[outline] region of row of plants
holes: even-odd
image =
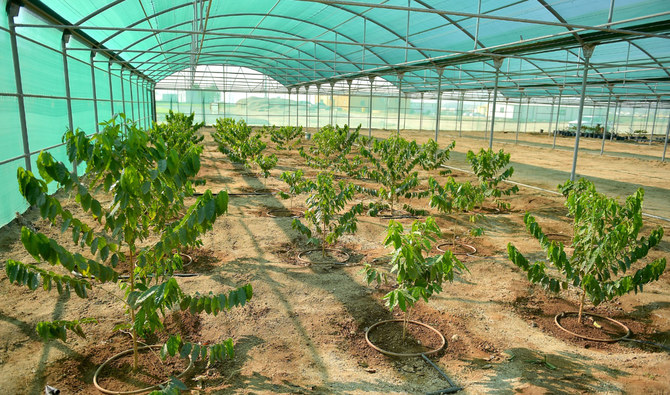
[[[487,200],[492,200],[499,211],[509,210],[508,197],[518,192],[518,187],[503,184],[513,175],[509,153],[481,149],[479,153],[467,152],[467,159],[477,179],[476,183],[456,181],[450,176],[443,185],[430,176],[426,189],[421,190],[417,169],[432,170],[439,169],[447,162],[453,143],[442,151],[433,140],[422,146],[397,136],[371,141],[358,136],[358,130],[328,126],[315,134],[313,145],[298,150],[306,165],[320,171],[315,181],[304,180],[302,172],[283,173],[281,177],[290,187],[291,197],[308,191],[306,218],[312,229],[295,219],[292,226],[311,239],[313,228],[321,238],[312,241],[333,246],[342,233],[356,231],[356,217],[365,209],[360,202],[348,208],[345,203],[353,198],[355,190],[380,199],[368,207],[368,214],[377,215],[381,208],[389,207],[392,213],[400,198],[428,197],[430,206],[443,213],[468,212],[473,222],[482,215],[474,213]],[[558,187],[566,198],[566,204],[573,219],[572,255],[567,257],[563,243],[548,240],[530,213],[526,213],[524,220],[530,234],[537,238],[547,254],[547,260],[530,264],[511,243],[508,248],[509,259],[528,274],[528,279],[553,292],[567,289],[569,285],[580,288],[581,294],[578,316],[580,324],[586,297],[594,306],[630,292],[640,292],[645,284],[657,280],[665,269],[666,258],[658,258],[629,274],[630,269],[659,243],[663,235],[662,227],[655,228],[648,237],[641,237],[643,189],[639,190],[622,205],[596,191],[592,183],[582,179],[576,183],[570,182]],[[417,300],[423,300],[440,291],[444,279],[452,281],[454,271],[466,268],[450,253],[428,257],[434,243],[442,235],[431,216],[425,222],[415,221],[406,233],[400,223],[393,221],[389,223],[385,245],[393,248],[390,269],[383,270],[367,265],[365,271],[368,283],[385,281],[389,275],[395,276],[396,288],[383,297],[390,310],[399,307],[405,314],[405,327],[408,321],[410,309]],[[381,186],[377,190],[356,185],[359,180],[373,181]],[[355,183],[340,182],[335,189],[333,173],[348,177]],[[406,204],[402,207],[412,214],[425,214],[425,210],[418,210]],[[555,266],[559,275],[545,269],[548,262]],[[481,228],[472,228],[473,235],[481,234]]]
[[[178,251],[183,248],[201,246],[200,236],[211,230],[216,220],[228,210],[228,195],[224,190],[214,195],[209,189],[191,204],[186,204],[186,198],[192,196],[203,149],[197,131],[203,124],[193,124],[193,115],[170,114],[165,125],[155,125],[151,131],[143,130],[121,114],[102,125],[102,131],[89,137],[82,130],[68,130],[64,136],[69,162],[86,163],[85,176],[79,177],[48,153],[43,151],[36,160],[40,177],[20,167],[17,172],[20,190],[30,205],[39,209],[40,216],[64,232],[70,232],[73,244],[64,244],[38,231],[25,227],[21,228],[21,242],[36,263],[7,260],[5,269],[10,282],[67,296],[73,292],[80,298],[89,298],[89,291],[103,291],[112,295],[126,315],[126,321],[113,329],[130,332],[133,354],[133,370],[139,369],[139,346],[142,338],[165,329],[164,320],[168,313],[177,310],[216,315],[237,306],[242,306],[253,296],[251,285],[247,284],[224,293],[187,294],[173,275],[184,266]],[[195,361],[202,358],[212,362],[233,357],[233,340],[227,339],[203,345],[189,342],[179,333],[170,333],[160,352],[162,357],[177,355]],[[97,324],[97,317],[82,317],[77,319],[40,322],[36,330],[44,340],[56,339],[67,340],[68,332],[84,337],[83,325]],[[173,393],[184,385],[174,378],[164,390]],[[71,195],[79,206],[76,212],[65,208],[65,202]],[[48,185],[57,182],[58,192],[50,195]],[[121,275],[121,265],[130,268],[127,278]]]
[[[375,140],[360,136],[358,129],[328,125],[315,134],[310,145],[298,147],[298,152],[305,166],[318,170],[314,179],[306,178],[302,170],[282,173],[280,177],[289,187],[288,193],[281,192],[280,197],[293,200],[297,195],[306,194],[304,220],[294,219],[291,226],[307,238],[308,243],[318,245],[324,257],[328,248],[334,246],[343,234],[356,232],[358,218],[367,208],[368,214],[375,216],[385,209],[389,209],[392,217],[396,212],[395,208],[402,198],[411,199],[430,197],[430,205],[444,213],[472,211],[490,197],[502,210],[510,207],[501,199],[517,192],[518,187],[504,188],[500,185],[514,173],[509,165],[510,155],[503,152],[481,151],[477,154],[469,151],[468,158],[478,179],[478,183],[458,182],[450,176],[443,186],[433,176],[422,186],[418,170],[437,171],[443,176],[449,172],[444,168],[454,143],[442,150],[433,140],[421,145],[398,136]],[[455,271],[467,270],[450,250],[430,257],[434,244],[443,234],[431,216],[424,221],[416,220],[406,232],[401,223],[390,220],[384,245],[393,249],[389,267],[383,268],[367,265],[365,270],[368,283],[385,281],[395,275],[395,289],[383,297],[390,310],[400,308],[405,314],[403,329],[409,320],[411,307],[420,300],[428,301],[431,296],[440,292],[445,281],[453,281]],[[362,203],[351,204],[357,192],[377,199],[366,206]],[[416,209],[406,202],[402,209],[414,215],[425,215],[428,211]],[[378,188],[365,187],[362,182],[378,184]]]

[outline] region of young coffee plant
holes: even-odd
[[[427,217],[424,223],[419,220],[413,222],[410,228],[406,233],[401,223],[390,220],[384,244],[393,248],[390,265],[390,274],[395,276],[396,284],[395,289],[387,293],[382,299],[386,301],[386,306],[392,311],[397,307],[404,312],[403,339],[412,308],[420,300],[427,302],[431,296],[442,291],[442,286],[445,281],[453,282],[454,271],[468,270],[449,250],[441,255],[428,256],[436,239],[442,233],[433,217]],[[387,280],[387,274],[381,272],[367,263],[364,270],[368,284],[375,282],[379,284]]]
[[[305,185],[305,179],[303,178],[304,174],[302,170],[298,170],[294,172],[283,172],[280,176],[281,180],[285,182],[289,187],[289,193],[281,192],[279,194],[282,199],[290,199],[290,209],[294,208],[293,207],[293,200],[295,197],[303,192],[303,185]]]
[[[181,261],[173,251],[184,245],[195,245],[202,234],[211,229],[216,219],[227,211],[228,197],[224,190],[215,196],[208,190],[189,207],[182,218],[168,223],[160,212],[173,205],[183,205],[174,198],[184,194],[183,188],[199,170],[201,147],[192,146],[181,157],[160,138],[151,144],[148,133],[128,122],[117,123],[113,118],[99,134],[89,137],[79,130],[66,133],[68,160],[86,164],[86,176],[80,179],[68,171],[66,165],[44,152],[39,155],[37,164],[42,180],[20,167],[17,172],[20,191],[29,203],[39,209],[41,216],[60,228],[61,232],[70,231],[75,247],[64,245],[42,233],[23,227],[20,240],[38,265],[8,259],[5,269],[11,283],[23,285],[34,291],[40,284],[45,291],[56,290],[59,295],[70,295],[72,289],[79,298],[87,298],[89,289],[105,290],[103,283],[116,283],[123,292],[123,296],[114,295],[128,315],[128,320],[115,328],[129,330],[132,336],[134,368],[138,367],[138,337],[163,329],[163,320],[167,310],[176,309],[215,314],[245,303],[252,295],[251,285],[245,285],[226,294],[189,295],[183,292],[172,274]],[[164,353],[197,359],[221,360],[233,355],[232,340],[206,346],[184,342],[178,334],[172,334],[164,347]],[[41,338],[66,340],[68,330],[79,335],[84,334],[80,324],[96,322],[92,317],[75,320],[63,320],[38,323],[37,330]],[[81,210],[77,214],[65,208],[60,199],[68,193],[73,195]],[[129,266],[128,281],[122,280],[117,267],[122,261]],[[48,184],[55,180],[62,192],[56,195],[48,194]],[[59,272],[43,269],[42,262],[65,269]]]
[[[233,163],[242,164],[247,167],[256,155],[266,147],[258,135],[253,135],[252,128],[248,126],[244,120],[240,120],[236,122],[230,118],[219,118],[215,126],[216,130],[213,134],[214,139],[218,145],[219,151],[226,155]]]
[[[500,183],[508,179],[513,175],[514,167],[507,168],[510,162],[510,154],[505,152],[501,149],[498,153],[494,153],[491,149],[486,150],[481,149],[478,155],[471,151],[467,151],[467,159],[470,164],[480,183],[479,186],[486,198],[493,197],[498,208],[502,210],[508,210],[511,204],[500,199],[502,196],[510,196],[517,193],[519,189],[516,185],[504,189],[500,188]]]
[[[176,150],[179,155],[184,154],[193,144],[200,144],[205,137],[197,134],[198,130],[204,126],[204,122],[198,123],[194,123],[194,113],[188,116],[180,112],[175,113],[170,109],[166,117],[166,122],[161,124],[155,123],[149,132],[151,142],[156,141],[159,137],[163,139],[167,146]]]
[[[438,209],[442,213],[449,214],[456,212],[470,212],[469,219],[470,223],[475,223],[481,216],[481,214],[472,213],[472,210],[480,205],[484,201],[485,197],[482,189],[473,185],[468,181],[462,183],[455,181],[452,177],[448,177],[447,181],[443,187],[432,177],[428,179],[430,195],[430,207]],[[471,236],[480,236],[483,232],[482,228],[475,227],[470,230]],[[456,234],[454,231],[454,238],[453,242],[455,242]]]
[[[638,238],[643,222],[642,217],[643,189],[639,189],[632,195],[627,197],[625,203],[619,204],[617,200],[598,193],[592,183],[584,179],[579,179],[577,183],[569,181],[564,185],[559,187],[567,198],[566,205],[573,220],[573,240],[571,246],[575,250],[570,258],[566,255],[563,243],[549,240],[531,214],[526,212],[524,221],[529,232],[537,239],[547,255],[547,259],[556,269],[561,277],[554,276],[546,271],[546,262],[540,261],[531,264],[514,245],[508,243],[508,254],[511,261],[527,273],[530,281],[539,284],[555,293],[572,285],[580,289],[581,295],[579,306],[578,320],[581,324],[584,304],[587,297],[594,306],[631,292],[641,292],[644,284],[657,280],[666,268],[666,258],[659,258],[639,268],[633,274],[626,274],[639,260],[647,256],[649,250],[658,244],[663,236],[663,228],[659,227],[651,231],[650,236]]]
[[[270,175],[270,171],[276,166],[278,159],[276,154],[264,155],[261,152],[254,157],[253,161],[258,167],[261,171],[261,175],[263,176],[264,180],[264,185],[267,186],[267,179]]]
[[[350,131],[348,124],[343,127],[326,125],[312,137],[313,145],[306,148],[302,147],[299,148],[299,154],[305,160],[307,165],[313,168],[323,171],[338,172],[355,177],[358,174],[349,174],[358,168],[356,162],[360,158],[347,158],[352,151],[353,145],[359,137],[360,125],[355,131]]]
[[[283,126],[277,129],[273,129],[270,135],[271,141],[275,143],[276,150],[291,150],[296,148],[300,143],[303,132],[302,127]]]
[[[298,219],[293,220],[292,227],[308,237],[310,243],[320,245],[324,257],[326,247],[336,244],[337,240],[345,233],[354,233],[357,229],[357,217],[362,211],[364,206],[360,203],[347,210],[346,205],[353,197],[356,191],[352,184],[341,181],[336,187],[331,173],[323,172],[318,174],[315,180],[303,179],[299,186],[301,191],[310,193],[306,201],[306,208],[304,219],[309,222],[316,231],[317,237],[313,237],[313,232]]]
[[[380,189],[358,188],[364,193],[381,198],[382,202],[375,207],[370,213],[375,216],[379,210],[389,206],[393,216],[395,205],[401,196],[410,197],[428,196],[428,191],[419,192],[415,191],[419,184],[417,167],[422,167],[426,169],[434,169],[437,163],[441,163],[448,158],[450,150],[454,147],[454,142],[444,150],[437,150],[433,141],[421,146],[414,141],[410,142],[399,136],[392,136],[385,140],[375,140],[371,147],[361,146],[360,150],[361,154],[368,162],[367,176],[381,185]],[[406,203],[403,208],[412,214],[426,213],[424,211],[414,209]]]

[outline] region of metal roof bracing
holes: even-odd
[[[584,59],[582,49],[585,44],[596,44],[590,63],[586,95],[593,100],[607,101],[609,96],[640,101],[670,101],[670,2],[666,0],[469,0],[391,0],[378,2],[351,0],[255,0],[251,1],[103,0],[23,0],[21,4],[48,22],[48,27],[66,30],[89,47],[68,50],[93,50],[122,65],[150,83],[158,82],[173,74],[205,65],[221,64],[255,69],[291,89],[374,76],[383,78],[407,93],[434,92],[440,83],[442,91],[493,90],[496,71],[493,58],[503,57],[497,91],[504,97],[575,96],[580,94]],[[16,27],[39,28],[47,25],[16,23]]]

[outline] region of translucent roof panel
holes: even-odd
[[[90,47],[96,47],[142,77],[155,82],[182,70],[212,64],[248,67],[262,72],[285,87],[292,87],[379,76],[399,86],[398,73],[403,73],[402,90],[411,93],[435,91],[439,85],[443,90],[493,89],[496,75],[492,57],[505,57],[498,79],[502,95],[552,94],[560,88],[571,94],[578,92],[584,60],[581,47],[586,44],[597,44],[587,82],[622,95],[631,93],[630,84],[635,84],[635,94],[652,98],[665,93],[670,77],[668,66],[670,58],[670,10],[667,0],[619,0],[615,1],[551,0],[536,1],[492,0],[461,2],[450,0],[390,0],[382,3],[358,0],[259,0],[247,1],[121,0],[111,1],[53,0],[40,2],[27,0],[24,6],[35,13],[54,19],[57,28],[69,28]],[[45,24],[27,20],[22,25],[28,29]],[[438,78],[437,68],[444,68],[443,78]]]

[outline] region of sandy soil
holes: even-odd
[[[271,195],[231,195],[229,213],[220,219],[194,256],[201,276],[178,279],[186,292],[221,292],[250,281],[254,288],[254,298],[247,306],[216,317],[201,315],[194,340],[217,341],[231,336],[236,341],[236,358],[208,367],[200,365],[189,385],[198,393],[417,393],[441,390],[449,385],[421,358],[392,359],[367,347],[364,331],[379,320],[393,318],[380,300],[389,287],[367,287],[361,274],[362,265],[384,254],[382,243],[387,220],[362,216],[357,235],[343,237],[341,244],[353,256],[346,266],[327,264],[305,265],[295,259],[295,251],[305,246],[301,237],[290,228],[291,218],[267,218],[265,207],[288,207],[289,203]],[[460,275],[428,304],[419,304],[411,318],[433,325],[447,337],[447,348],[430,358],[469,393],[669,393],[668,373],[670,362],[667,352],[630,342],[605,345],[568,337],[552,324],[556,312],[576,309],[577,294],[571,289],[558,298],[530,285],[523,274],[506,257],[506,244],[511,241],[529,257],[541,258],[540,246],[526,234],[521,218],[526,210],[533,212],[546,232],[570,234],[569,223],[561,196],[523,187],[520,194],[510,199],[512,211],[501,214],[487,214],[480,223],[486,235],[475,238],[468,237],[468,215],[436,216],[443,231],[454,234],[478,248],[477,256],[464,258],[470,272]],[[6,275],[0,273],[0,340],[0,394],[38,394],[47,383],[67,393],[95,393],[90,380],[104,349],[120,349],[128,343],[124,336],[111,330],[123,318],[123,313],[111,294],[120,291],[111,285],[94,287],[88,300],[71,299],[10,285]],[[670,276],[666,274],[640,294],[627,296],[590,310],[628,323],[637,338],[670,344]],[[664,188],[670,168],[649,162],[637,159],[614,159],[583,155],[578,172],[606,180]],[[241,191],[264,186],[262,180],[229,164],[208,139],[201,172],[211,190]],[[41,343],[34,329],[39,320],[74,319],[89,316],[99,317],[100,325],[86,326],[87,339],[70,338],[67,342]],[[571,152],[538,150],[498,144],[511,152],[515,163],[550,169],[571,162]],[[9,258],[31,261],[18,240],[20,228],[16,221],[3,228],[0,237],[0,266]],[[283,156],[267,187],[286,188],[276,177],[280,172],[299,166],[297,155]],[[38,213],[30,210],[23,218],[52,237],[65,238],[38,217]],[[486,143],[476,139],[459,139],[456,151],[461,154]],[[651,257],[669,256],[670,243],[665,241],[651,252]],[[645,232],[659,224],[670,230],[667,222],[649,218]],[[555,181],[546,179],[538,186],[555,189]],[[459,179],[471,177],[466,173],[454,172]],[[646,171],[655,177],[639,176]]]

